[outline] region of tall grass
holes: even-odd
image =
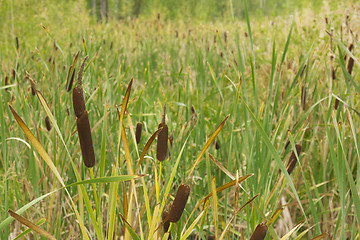
[[[1,140],[0,175],[4,183],[0,187],[1,205],[0,235],[5,239],[31,233],[7,213],[12,210],[57,239],[70,238],[99,239],[164,239],[187,239],[213,236],[217,239],[251,239],[257,226],[268,229],[265,239],[322,239],[359,239],[360,200],[358,194],[360,171],[358,95],[359,44],[355,34],[358,30],[357,7],[349,8],[345,4],[317,15],[307,11],[295,16],[256,21],[248,13],[245,1],[246,22],[201,23],[167,22],[163,18],[135,19],[88,25],[92,20],[78,4],[79,11],[73,20],[83,17],[83,22],[63,26],[43,22],[43,29],[37,19],[34,33],[22,34],[21,25],[7,26],[9,33],[0,44],[2,63],[0,77],[9,81],[0,86]],[[75,75],[86,56],[82,85],[86,109],[94,145],[95,165],[89,170],[83,163],[68,79]],[[165,158],[158,162],[156,145],[161,142]],[[189,195],[180,201],[176,190],[184,187]],[[141,139],[139,133],[137,123],[142,123]],[[167,223],[166,212],[174,214]],[[49,132],[45,117],[52,126]],[[347,8],[348,19],[342,8]],[[161,134],[165,127],[168,134]]]

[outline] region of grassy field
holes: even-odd
[[[325,4],[319,14],[306,9],[291,16],[256,19],[247,15],[244,21],[203,22],[165,21],[160,14],[97,24],[82,7],[81,2],[72,5],[43,3],[43,9],[17,15],[15,9],[20,12],[30,6],[18,6],[6,1],[8,12],[1,10],[8,22],[0,30],[0,57],[1,61],[0,140],[0,231],[1,239],[47,239],[167,239],[164,229],[165,212],[172,212],[172,204],[182,183],[186,184],[191,190],[180,218],[170,224],[171,239],[237,239],[249,239],[257,225],[264,223],[268,228],[266,239],[360,239],[359,225],[360,211],[360,160],[359,65],[360,4],[344,3],[334,8]],[[72,92],[66,89],[74,71],[74,86],[81,77],[95,154],[95,167],[87,168],[84,164],[79,141],[77,119],[73,110]],[[164,161],[157,161],[157,144],[166,123],[169,133],[164,144],[169,146],[169,154]],[[138,122],[142,124],[142,136],[137,145],[135,130]],[[32,233],[14,211],[41,228],[31,225]],[[83,75],[80,68],[84,61]]]

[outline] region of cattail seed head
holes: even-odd
[[[292,174],[291,173],[294,169],[296,165],[297,159],[294,151],[293,151],[290,156],[287,167],[288,174]],[[298,157],[300,155],[301,149],[302,148],[300,144],[296,144],[295,146]]]
[[[83,92],[82,88],[76,87],[73,90],[72,94],[73,106],[75,114],[77,118],[80,118],[85,111],[85,102],[83,94]]]
[[[185,184],[181,184],[178,189],[174,200],[169,213],[169,221],[175,223],[179,220],[183,212],[190,193],[190,188],[189,186]]]
[[[336,78],[336,73],[334,68],[332,66],[331,70],[332,74],[332,80],[335,80]]]
[[[46,116],[45,119],[45,125],[47,130],[50,131],[52,127],[48,116]]]
[[[162,214],[162,219],[163,221],[166,220],[163,224],[164,232],[168,232],[168,230],[170,226],[170,220],[169,222],[168,217],[169,212],[168,210],[164,210]],[[169,239],[171,239],[170,235],[169,234]]]
[[[136,130],[135,134],[136,138],[136,143],[139,144],[141,138],[142,128],[142,123],[138,122],[136,126]]]
[[[16,49],[19,50],[19,41],[17,35],[15,39],[16,41]]]
[[[113,46],[113,41],[111,41],[110,46],[110,50],[112,50]]]
[[[339,100],[337,97],[335,100],[334,106],[335,110],[337,110],[339,105]]]
[[[265,239],[268,229],[267,225],[263,223],[262,223],[258,225],[257,226],[254,231],[250,239],[251,240],[261,240]]]
[[[216,139],[215,142],[215,149],[218,150],[220,149],[220,145],[218,141]]]
[[[307,66],[307,64],[305,64],[300,74],[300,78],[302,78],[304,73]]]
[[[348,70],[349,75],[351,75],[354,64],[354,59],[350,57],[348,63],[347,68],[347,72]]]
[[[166,124],[164,123],[160,123],[159,126],[160,129],[162,126],[162,130],[159,133],[157,139],[157,158],[159,161],[163,161],[167,158],[168,150],[168,128]]]
[[[15,69],[12,69],[12,77],[14,81],[16,77],[16,73]]]
[[[95,164],[95,157],[92,139],[91,130],[87,111],[85,110],[81,116],[81,117],[77,119],[77,129],[79,137],[80,145],[83,159],[85,166],[89,168],[94,166]]]

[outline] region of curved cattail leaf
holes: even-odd
[[[82,154],[84,163],[86,167],[93,167],[95,164],[95,157],[93,145],[91,132],[89,120],[87,111],[85,110],[81,117],[77,119],[77,130],[78,132],[81,149]]]
[[[160,123],[158,128],[162,128],[163,129],[159,132],[157,140],[157,155],[156,153],[157,158],[159,161],[163,161],[167,158],[168,154],[168,128],[166,124],[162,123]]]
[[[72,87],[74,80],[76,68],[74,67],[72,75],[69,82],[67,86],[67,89],[65,89],[69,92],[72,88]],[[70,75],[71,69],[71,68],[70,66],[69,73]]]
[[[50,131],[52,127],[48,116],[45,117],[45,122],[46,128],[49,132]]]
[[[262,223],[258,225],[257,226],[254,231],[250,239],[251,240],[261,240],[265,239],[268,229],[267,225],[263,223]]]
[[[290,156],[289,161],[287,167],[288,174],[292,174],[291,173],[294,169],[296,165],[297,159],[294,151],[293,151]],[[302,148],[300,144],[296,144],[295,146],[298,157],[300,155],[301,149]]]
[[[178,189],[174,200],[169,213],[169,221],[175,223],[179,220],[183,212],[190,193],[190,188],[189,186],[185,184],[181,184]]]
[[[86,111],[85,106],[85,102],[83,94],[83,90],[77,86],[73,89],[72,97],[73,103],[73,105],[74,111],[77,118],[80,118],[85,111]]]
[[[141,139],[142,127],[142,123],[138,122],[136,126],[136,130],[135,134],[136,138],[136,142],[138,145]]]

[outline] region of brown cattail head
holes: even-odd
[[[301,101],[302,109],[305,110],[306,106],[306,86],[302,86],[301,97]]]
[[[181,184],[178,189],[174,200],[169,213],[169,221],[175,223],[179,220],[183,212],[190,193],[190,188],[189,186],[185,184]]]
[[[336,73],[334,68],[332,66],[331,70],[332,76],[332,80],[335,80],[336,78]]]
[[[30,81],[31,87],[31,92],[34,97],[36,94],[36,82],[28,75],[25,77]]]
[[[17,35],[15,39],[16,41],[16,48],[19,52],[19,41]]]
[[[12,69],[12,79],[15,80],[16,78],[16,73],[15,69]]]
[[[262,223],[258,225],[257,226],[254,231],[250,239],[251,240],[261,240],[265,239],[268,229],[267,225],[263,223]]]
[[[111,41],[110,46],[110,50],[112,50],[113,46],[113,41]]]
[[[329,18],[325,17],[325,23],[328,24],[328,19]]]
[[[4,84],[5,86],[9,85],[9,80],[8,76],[5,76],[4,80]]]
[[[79,137],[80,145],[83,159],[85,166],[89,168],[94,166],[95,164],[95,157],[92,139],[91,130],[87,111],[85,110],[81,116],[81,117],[77,119],[77,129]]]
[[[224,33],[224,41],[226,44],[227,40],[228,32],[226,30]]]
[[[178,38],[178,30],[176,30],[175,33],[175,37]]]
[[[136,138],[136,143],[139,144],[141,138],[142,128],[142,123],[140,122],[138,122],[136,126],[136,130],[135,134]]]
[[[337,110],[339,105],[339,100],[337,97],[335,100],[334,106],[335,110]]]
[[[218,150],[220,149],[220,145],[218,141],[219,140],[215,140],[215,149]]]
[[[292,174],[291,173],[294,169],[296,165],[297,159],[294,151],[293,151],[290,156],[287,167],[288,174]],[[295,146],[298,157],[300,155],[301,149],[302,148],[300,144],[296,144]]]
[[[166,124],[160,123],[159,126],[160,129],[162,126],[162,130],[159,133],[157,139],[157,158],[159,161],[163,161],[167,158],[168,154],[168,128]]]
[[[347,72],[348,70],[349,75],[351,75],[354,64],[354,59],[351,57],[350,56],[347,67]]]
[[[246,32],[244,32],[244,36],[247,37],[248,37],[248,33]]]
[[[52,127],[48,116],[46,116],[45,119],[45,125],[47,130],[50,131]]]
[[[85,102],[83,94],[83,90],[77,86],[73,89],[72,95],[73,105],[73,106],[75,114],[77,118],[80,118],[85,111]]]

